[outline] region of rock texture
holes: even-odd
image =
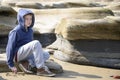
[[[13,27],[13,26],[17,25],[14,23],[16,23],[16,19],[15,16],[16,18],[16,13],[12,8],[3,6],[0,6],[0,35],[2,36],[3,35],[7,35],[9,32]]]
[[[61,23],[57,26],[55,30],[56,34],[62,35],[63,37],[64,38],[68,40],[84,39],[99,39],[114,40],[120,40],[120,34],[119,36],[120,30],[120,26],[119,28],[120,22],[120,17],[116,17],[111,16],[101,19],[89,20],[73,19],[65,19],[61,20]]]
[[[119,41],[109,40],[98,40],[92,39],[74,40],[70,41],[72,40],[67,40],[62,37],[63,36],[58,35],[57,38],[57,40],[51,45],[46,48],[48,48],[54,50],[54,57],[60,60],[74,63],[88,65],[100,66],[114,68],[120,68],[120,62],[119,57],[120,59],[119,55],[120,49],[119,51],[120,44],[119,46],[120,42]]]
[[[35,15],[35,23],[34,27],[35,39],[37,39],[42,43],[43,47],[49,48],[49,49],[53,50],[54,56],[56,58],[60,60],[66,61],[79,64],[84,64],[88,65],[101,66],[115,68],[120,68],[120,59],[119,55],[120,51],[119,49],[120,41],[120,26],[119,28],[120,22],[120,0],[34,0],[36,1],[30,0],[2,0],[0,3],[0,46],[2,45],[6,45],[7,41],[7,37],[10,30],[14,28],[16,24],[16,16],[19,9],[24,8],[29,9],[33,11]],[[52,63],[53,65],[57,63]],[[56,67],[53,69],[57,69]]]
[[[62,66],[57,63],[57,62],[51,60],[47,60],[49,61],[46,61],[45,65],[48,66],[49,69],[53,72],[58,73],[62,73],[63,71],[63,70]],[[0,72],[2,72],[6,71],[6,72],[10,71],[10,70],[6,64],[6,54],[0,54]],[[18,67],[17,65],[19,64],[14,64]],[[19,67],[18,70],[19,71],[20,71]]]

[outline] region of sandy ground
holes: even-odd
[[[64,62],[54,59],[54,60],[63,66],[64,72],[65,73],[58,74],[54,77],[47,77],[39,76],[35,75],[25,74],[21,72],[19,72],[19,73],[15,75],[12,73],[11,72],[7,73],[3,72],[5,73],[0,73],[0,80],[116,80],[109,76],[116,75],[120,75],[120,70],[112,69],[104,68],[89,66],[79,65],[70,63]],[[118,80],[120,79],[115,79]]]

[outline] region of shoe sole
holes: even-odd
[[[36,74],[39,76],[51,77],[53,77],[57,74]]]
[[[20,64],[18,65],[21,70],[25,73],[29,74],[33,74],[33,72],[26,69],[24,67],[22,64]]]

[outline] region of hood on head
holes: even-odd
[[[17,16],[18,24],[22,27],[20,28],[25,29],[24,25],[25,23],[24,16],[28,14],[32,14],[33,15],[32,19],[32,23],[29,28],[33,27],[35,20],[34,15],[32,11],[27,9],[20,9]]]

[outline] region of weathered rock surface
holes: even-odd
[[[62,37],[68,40],[84,39],[100,39],[115,40],[120,40],[120,34],[119,36],[120,30],[120,26],[119,28],[120,22],[120,18],[118,17],[114,17],[110,16],[112,17],[107,17],[103,19],[88,20],[74,19],[63,19],[60,24],[56,27],[55,32],[58,34],[64,36]]]
[[[80,7],[97,7],[102,6],[96,3],[89,3],[81,2],[77,1],[79,2],[42,2],[38,3],[34,2],[26,2],[28,3],[20,2],[16,3],[15,6],[20,7],[27,8],[40,9],[49,9],[52,8],[50,9],[57,8],[67,8]]]
[[[84,40],[72,40],[74,41],[64,39],[64,38],[59,35],[57,36],[57,40],[51,45],[46,48],[48,48],[54,50],[54,57],[60,60],[74,63],[81,64],[90,65],[106,67],[116,68],[120,68],[120,62],[119,57],[120,59],[119,55],[120,51],[119,49],[120,45],[119,46],[120,42],[120,41],[108,40],[86,40],[88,39]]]
[[[115,15],[116,16],[120,16],[120,10],[117,10],[113,11]]]
[[[115,3],[110,3],[109,5],[104,8],[107,8],[113,10],[120,10],[120,2],[113,2]]]
[[[62,73],[63,71],[63,69],[61,65],[54,61],[50,60],[49,60],[47,61],[46,61],[45,65],[53,72],[58,73]]]
[[[56,26],[62,18],[70,18],[85,19],[94,19],[105,18],[103,17],[114,15],[112,11],[108,9],[100,8],[69,8],[67,9],[44,9],[40,10],[36,9],[31,9],[35,14],[36,18],[34,28],[35,31],[41,33],[54,33],[54,31]],[[17,12],[19,12],[17,11],[21,8],[12,8]],[[99,14],[100,13],[102,14]]]
[[[16,13],[12,8],[3,6],[0,6],[0,36],[4,35],[8,35],[9,31],[17,24],[15,24],[16,22]]]
[[[35,39],[37,39],[42,43],[43,47],[48,46],[47,48],[49,48],[53,50],[55,50],[54,55],[57,59],[74,63],[92,65],[97,66],[101,66],[115,68],[120,68],[120,59],[119,55],[120,51],[119,49],[120,41],[120,26],[119,28],[120,22],[120,18],[117,16],[120,16],[119,11],[120,13],[119,2],[120,0],[48,0],[35,0],[37,1],[29,0],[2,0],[0,3],[0,47],[4,45],[4,49],[7,42],[7,38],[9,31],[15,27],[16,25],[16,17],[17,13],[21,8],[25,8],[29,9],[33,11],[35,15],[35,26],[34,24]],[[61,67],[56,63],[48,62],[48,66],[52,69],[56,71],[57,69],[61,69]],[[3,49],[0,48],[0,50],[3,54]],[[57,39],[56,41],[55,33],[56,33]],[[0,65],[0,67],[3,66],[4,65]],[[4,61],[0,60],[1,61],[5,63]],[[56,67],[54,66],[52,65],[56,65]],[[49,44],[54,43],[51,45]],[[58,71],[59,72],[63,70]]]
[[[119,0],[94,0],[92,1],[103,2],[120,2]]]
[[[63,70],[62,66],[57,63],[57,62],[50,60],[49,60],[45,63],[46,67],[47,65],[49,69],[53,72],[58,73],[62,73],[63,71]],[[0,54],[0,72],[9,71],[10,71],[10,70],[7,65],[6,62],[6,54]],[[17,64],[16,65],[17,67]]]
[[[64,0],[54,1],[56,0],[50,1],[51,0],[47,1],[43,1],[39,0],[33,1],[31,0],[24,2],[24,0],[19,0],[21,1],[17,0],[15,1],[7,0],[3,0],[1,3],[2,5],[7,6],[15,6],[23,8],[27,8],[38,9],[48,9],[52,8],[50,9],[57,8],[64,8],[79,7],[98,7],[101,5],[92,2],[91,4],[91,1],[87,0],[81,0],[83,1],[79,0]]]

